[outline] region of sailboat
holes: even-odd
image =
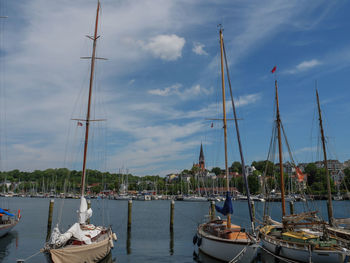
[[[254,235],[247,232],[242,228],[240,226],[231,224],[231,215],[233,212],[229,184],[227,149],[227,125],[225,99],[224,59],[224,53],[225,55],[226,69],[230,86],[231,98],[236,126],[236,130],[241,159],[242,163],[242,167],[245,167],[240,138],[235,108],[233,100],[231,85],[229,78],[226,56],[224,45],[222,28],[220,27],[219,35],[220,39],[221,69],[223,114],[224,132],[225,154],[225,159],[226,183],[227,189],[225,202],[223,207],[216,206],[216,209],[221,213],[226,216],[226,220],[216,219],[207,222],[198,226],[196,235],[194,241],[196,241],[199,250],[203,253],[217,259],[227,262],[233,262],[239,259],[245,262],[251,262],[256,256],[258,245],[257,239]],[[254,225],[250,202],[250,198],[248,198],[248,204],[253,233],[254,233]],[[245,180],[245,184],[248,197],[250,197],[249,190],[244,169],[243,170],[243,175]]]
[[[336,239],[329,235],[322,228],[327,224],[317,216],[317,211],[312,211],[296,214],[286,215],[285,202],[285,197],[283,165],[281,135],[281,127],[284,132],[280,117],[277,80],[275,80],[276,119],[275,124],[276,122],[279,154],[280,182],[281,194],[282,216],[282,223],[276,221],[267,216],[264,216],[264,224],[259,231],[264,250],[265,249],[276,256],[293,260],[300,262],[316,262],[320,263],[347,262],[347,252],[341,247]]]
[[[340,244],[350,250],[350,218],[340,218],[338,219],[334,218],[333,212],[332,197],[330,183],[330,179],[328,167],[328,162],[327,158],[326,145],[325,137],[323,127],[322,117],[319,99],[318,91],[316,88],[316,96],[318,109],[319,119],[319,123],[321,136],[322,144],[324,159],[324,166],[326,174],[327,182],[328,201],[327,203],[329,223],[326,227],[328,234],[335,236]],[[342,227],[339,225],[344,225],[347,227]],[[339,187],[338,192],[339,194]]]
[[[14,228],[20,220],[21,216],[20,214],[20,210],[18,210],[18,213],[16,217],[16,215],[9,212],[9,210],[0,208],[0,237],[2,237],[4,236]]]
[[[89,125],[92,120],[90,118],[90,113],[95,61],[96,42],[99,37],[97,34],[99,14],[100,7],[100,3],[98,0],[97,5],[94,36],[89,38],[93,41],[93,46],[91,60],[91,66],[89,90],[87,111],[85,120],[79,120],[85,122],[85,137],[83,163],[81,183],[81,188],[80,207],[78,211],[78,222],[74,223],[65,233],[61,233],[57,225],[54,229],[50,240],[45,245],[44,250],[53,262],[83,262],[87,263],[100,261],[108,255],[114,246],[114,242],[117,238],[111,227],[97,226],[87,223],[92,214],[91,208],[88,208],[87,202],[84,196],[85,191],[86,164],[88,147],[89,129]]]

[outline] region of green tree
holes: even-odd
[[[318,169],[315,163],[309,163],[305,168],[305,173],[308,174],[307,181],[308,181],[308,185],[311,186],[312,186],[316,179]]]
[[[212,168],[211,172],[214,173],[216,174],[214,175],[220,175],[221,173],[221,168],[217,167],[213,167],[215,168]]]
[[[234,162],[233,162],[230,168],[232,172],[236,172],[240,174],[242,174],[242,166],[240,162],[236,161]]]

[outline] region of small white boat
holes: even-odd
[[[207,197],[197,196],[184,196],[182,201],[193,202],[207,202],[208,200],[208,198]]]
[[[226,229],[226,220],[215,220],[204,224],[200,225],[197,230],[197,245],[199,250],[203,253],[212,257],[220,260],[226,262],[230,262],[235,259],[235,260],[239,259],[239,262],[251,262],[256,256],[258,248],[257,242],[256,242],[254,237],[251,236],[243,230],[237,225],[231,225],[231,229]]]
[[[151,196],[149,195],[138,195],[137,198],[137,200],[142,201],[151,201]]]
[[[113,199],[118,200],[130,200],[133,198],[131,196],[127,195],[126,195],[120,194],[122,195],[115,196],[115,198]]]

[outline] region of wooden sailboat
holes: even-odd
[[[84,152],[81,185],[80,207],[78,211],[78,220],[69,230],[64,233],[60,233],[58,226],[55,227],[51,236],[51,240],[46,244],[44,250],[50,257],[53,262],[85,262],[83,263],[97,262],[106,257],[110,252],[114,245],[113,240],[117,240],[115,233],[113,233],[111,227],[97,226],[87,223],[92,214],[91,208],[88,209],[87,202],[84,196],[85,194],[85,186],[86,166],[89,132],[89,125],[92,120],[90,118],[90,113],[95,61],[96,42],[98,38],[97,32],[100,6],[100,2],[98,1],[97,6],[94,36],[89,38],[93,41],[93,47],[91,59],[91,66],[89,90],[87,112],[86,119],[80,121],[85,121],[85,135]]]
[[[282,223],[277,222],[266,216],[264,222],[264,226],[260,228],[260,235],[263,247],[277,256],[294,260],[301,262],[317,262],[322,263],[343,262],[347,262],[347,252],[341,247],[336,239],[328,235],[323,229],[326,223],[319,219],[316,211],[307,212],[298,214],[286,215],[284,187],[283,165],[281,135],[281,122],[279,110],[278,91],[277,80],[275,80],[276,104],[276,121],[278,136],[280,175],[281,198],[282,208]]]
[[[197,233],[195,237],[199,250],[203,253],[217,259],[227,262],[232,262],[239,259],[245,262],[250,262],[255,258],[257,251],[257,240],[254,235],[247,232],[242,228],[240,226],[231,224],[231,212],[229,207],[232,207],[229,185],[227,148],[227,125],[225,101],[225,90],[224,67],[224,47],[222,29],[220,28],[221,73],[222,83],[222,93],[224,133],[225,151],[225,165],[226,177],[227,193],[225,203],[223,210],[228,210],[222,213],[227,216],[226,220],[212,220],[206,223],[199,225],[197,229]],[[232,96],[231,96],[236,124],[236,129],[239,142],[239,147],[241,155],[242,167],[245,167],[240,140],[235,109]],[[246,188],[248,196],[249,197],[249,189],[246,181]],[[248,205],[250,210],[250,197],[248,199]],[[252,230],[254,231],[254,225],[252,220]],[[227,70],[227,64],[226,57],[225,55],[226,68]],[[252,219],[251,209],[250,211],[250,215]],[[244,168],[243,170],[244,175],[245,177]]]
[[[316,96],[318,108],[319,119],[319,123],[321,136],[322,144],[324,159],[324,166],[326,174],[327,182],[327,186],[328,198],[327,207],[329,223],[326,227],[329,234],[335,236],[338,240],[340,244],[350,250],[350,218],[343,218],[335,219],[333,213],[332,197],[330,183],[330,177],[328,168],[328,164],[326,148],[326,144],[324,132],[323,127],[322,117],[318,92],[316,88]],[[348,227],[340,227],[340,225],[345,225]]]

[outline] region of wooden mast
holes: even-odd
[[[86,165],[87,154],[88,144],[89,131],[90,119],[91,99],[92,93],[94,74],[95,59],[96,59],[95,55],[96,49],[96,42],[98,38],[97,33],[100,4],[99,0],[98,0],[97,7],[95,25],[94,36],[89,38],[93,40],[93,47],[91,59],[91,69],[90,73],[89,90],[88,100],[87,113],[85,123],[86,123],[85,128],[85,138],[84,149],[83,166],[82,170],[81,187],[81,196],[84,196],[85,190]]]
[[[275,80],[276,103],[276,119],[278,132],[278,136],[279,156],[280,176],[281,200],[282,204],[282,216],[285,216],[286,212],[285,205],[285,197],[283,169],[283,159],[282,152],[281,133],[281,123],[279,110],[279,106],[278,91],[277,80]]]
[[[227,192],[229,192],[230,191],[229,184],[228,161],[227,148],[227,122],[226,115],[225,96],[225,88],[224,71],[223,52],[223,41],[222,28],[220,28],[220,44],[221,64],[221,70],[222,86],[222,90],[223,118],[224,137],[225,151],[225,168],[226,180]],[[227,228],[231,228],[231,216],[228,212],[227,217]]]
[[[254,216],[253,216],[251,199],[250,197],[250,193],[249,186],[246,173],[244,156],[241,142],[238,121],[234,100],[231,83],[228,64],[227,60],[225,46],[223,41],[223,47],[225,62],[227,77],[229,88],[231,100],[234,119],[235,123],[237,140],[238,142],[238,146],[240,154],[242,169],[242,174],[244,179],[247,196],[248,206],[251,223],[252,228],[252,232],[255,233]]]
[[[327,156],[326,152],[325,139],[323,127],[321,111],[320,106],[319,97],[317,89],[316,90],[316,94],[318,109],[319,117],[319,121],[321,136],[323,149],[324,159],[324,166],[326,174],[327,184],[328,200],[327,205],[329,222],[330,226],[333,226],[334,219],[333,214],[332,200],[331,191],[330,180],[328,168]]]

